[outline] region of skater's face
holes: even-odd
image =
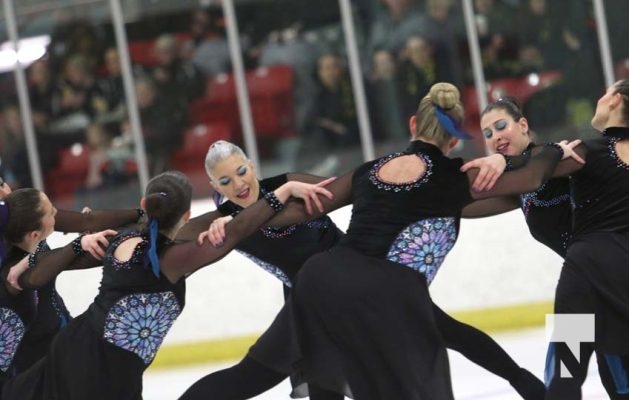
[[[216,163],[211,172],[211,183],[215,190],[220,193],[229,200],[244,208],[247,207],[257,201],[259,196],[259,183],[257,179],[253,165],[250,161],[238,155],[232,155]]]
[[[504,155],[518,155],[522,153],[530,143],[530,139],[528,131],[528,124],[526,119],[522,117],[517,121],[508,113],[502,109],[494,109],[484,114],[481,118],[481,128],[486,144],[490,150],[495,153],[500,153]]]

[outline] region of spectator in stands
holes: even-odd
[[[406,39],[414,34],[419,33],[421,29],[420,22],[422,15],[419,2],[415,0],[381,0],[382,7],[376,15],[374,23],[369,29],[370,35],[369,34],[368,44],[371,55],[377,48],[382,48],[396,54],[402,49],[405,43]]]
[[[328,53],[321,56],[318,61],[317,68],[318,91],[310,120],[312,128],[312,133],[326,149],[334,149],[340,146],[345,146],[358,143],[359,136],[351,82],[339,56],[333,53]]]
[[[2,167],[3,178],[12,188],[29,187],[33,186],[29,161],[20,113],[18,106],[13,102],[9,102],[2,108],[2,124],[0,124],[0,164]],[[36,137],[40,163],[43,171],[46,171],[53,167],[56,161],[56,145],[39,134]]]
[[[97,189],[101,187],[105,184],[105,178],[103,174],[108,162],[108,153],[112,146],[113,135],[109,132],[105,126],[98,124],[91,124],[86,131],[86,143],[89,148],[89,166],[88,173],[84,187],[89,190]]]
[[[519,72],[517,66],[517,46],[513,27],[511,26],[517,11],[514,7],[510,8],[502,3],[494,0],[474,0],[475,20],[482,54],[485,77],[489,79],[515,75]]]
[[[157,64],[152,71],[151,76],[155,84],[160,95],[170,98],[179,103],[179,107],[184,109],[188,102],[198,97],[202,96],[205,92],[205,78],[201,72],[194,64],[181,58],[180,53],[180,44],[174,36],[169,34],[164,34],[157,38],[155,45],[155,53],[157,60]]]
[[[366,86],[373,134],[375,139],[393,139],[406,137],[406,130],[400,117],[399,106],[398,73],[394,56],[388,50],[380,49],[374,53],[371,70]]]
[[[115,112],[125,107],[125,96],[119,55],[118,50],[114,47],[110,47],[105,51],[104,58],[104,64],[106,75],[104,78],[100,79],[98,83],[103,96],[107,104],[107,108],[109,112]]]
[[[417,109],[417,99],[423,98],[434,83],[438,81],[442,81],[445,79],[440,79],[442,71],[435,62],[434,55],[432,47],[425,38],[419,35],[413,35],[407,39],[406,44],[400,55],[399,81],[400,109],[402,120],[406,120],[416,113]]]
[[[55,90],[55,86],[52,77],[48,60],[43,58],[34,62],[28,69],[29,96],[33,117],[33,123],[37,129],[44,129],[48,123],[52,114],[53,100],[53,95]]]
[[[464,40],[465,36],[464,31],[464,24],[460,14],[456,8],[452,0],[426,0],[426,11],[417,22],[420,29],[418,33],[426,39],[432,46],[435,63],[438,67],[439,81],[449,82],[460,88],[463,86],[463,60],[460,56],[459,47],[459,42]]]
[[[82,137],[84,131],[92,120],[97,116],[107,111],[107,104],[95,83],[95,78],[87,60],[82,55],[74,55],[69,58],[65,64],[63,74],[57,85],[53,98],[53,121],[50,127],[51,132],[55,133],[72,134],[78,133]]]
[[[135,84],[135,88],[142,125],[143,133],[149,165],[149,173],[153,176],[169,169],[170,163],[170,157],[173,151],[182,144],[182,134],[185,121],[182,115],[171,108],[171,104],[165,101],[163,96],[159,94],[153,82],[147,78],[138,78]]]
[[[26,151],[21,121],[18,107],[11,103],[4,106],[2,113],[2,124],[0,124],[0,164],[2,167],[3,178],[11,187],[17,188],[31,185],[30,173],[30,169],[27,158],[19,157],[26,155]]]
[[[561,69],[568,58],[579,50],[581,46],[579,38],[566,22],[562,15],[565,11],[563,7],[551,11],[550,4],[545,0],[528,0],[524,4],[517,20],[518,24],[519,54],[520,61],[526,69]]]
[[[230,56],[227,42],[222,31],[215,30],[209,15],[205,10],[200,9],[192,12],[189,31],[191,37],[189,41],[184,44],[183,49],[184,58],[189,60],[200,70],[207,76],[212,76],[222,73],[228,72],[230,68]]]

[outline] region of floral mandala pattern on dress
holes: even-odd
[[[292,283],[289,277],[278,267],[274,265],[260,259],[246,252],[239,250],[235,250],[239,253],[243,255],[259,266],[266,271],[272,274],[284,284],[288,287],[292,287]]]
[[[0,369],[3,373],[7,371],[11,365],[16,352],[25,332],[25,328],[24,324],[17,314],[13,310],[2,307],[0,310]]]
[[[433,168],[433,163],[430,157],[421,153],[413,153],[423,161],[426,167],[424,174],[419,179],[407,182],[395,183],[382,181],[379,177],[379,171],[388,161],[401,156],[409,155],[408,153],[398,152],[399,153],[394,153],[382,158],[376,163],[372,167],[369,172],[369,178],[372,184],[373,184],[378,188],[387,191],[399,192],[403,190],[408,191],[418,187],[427,182],[432,174]]]
[[[447,218],[434,218],[422,220],[412,224],[405,228],[397,237],[393,243],[387,255],[387,260],[407,266],[419,272],[425,276],[429,285],[436,275],[445,257],[454,245],[457,237],[456,218],[449,217]]]
[[[543,193],[543,192],[546,187],[546,182],[537,191],[521,194],[520,197],[521,208],[526,218],[529,214],[531,207],[540,207],[544,208],[553,207],[558,205],[564,202],[571,201],[570,195],[566,193],[553,198],[547,200],[539,198],[539,195]]]
[[[118,347],[134,353],[140,357],[146,365],[150,364],[154,358],[165,336],[174,322],[181,312],[181,308],[173,292],[163,292],[159,293],[141,293],[129,295],[122,298],[114,305],[110,309],[105,319],[103,338],[108,342]]]

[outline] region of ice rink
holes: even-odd
[[[449,352],[450,358],[454,395],[457,400],[514,400],[519,398],[506,381],[493,375],[468,361],[457,353]],[[144,400],[175,400],[190,385],[197,379],[211,371],[229,366],[228,362],[222,365],[208,365],[191,368],[166,370],[150,370],[145,374],[144,383]],[[523,367],[528,369],[539,377],[543,377],[543,367],[546,349],[545,332],[543,328],[503,333],[491,336]],[[592,360],[587,380],[583,392],[583,400],[595,400],[608,398],[600,382],[596,368],[596,361]],[[289,381],[284,382],[265,394],[255,397],[258,400],[274,400],[289,399]]]

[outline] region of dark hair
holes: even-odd
[[[481,117],[491,111],[496,110],[502,110],[509,114],[515,121],[518,121],[525,116],[522,111],[522,106],[518,99],[512,96],[504,96],[493,102],[487,105],[480,115]]]
[[[622,95],[623,103],[623,114],[622,116],[625,122],[629,122],[629,79],[624,79],[619,81],[614,84],[615,93],[618,93]]]
[[[41,191],[31,188],[23,188],[14,191],[8,195],[3,200],[8,208],[9,214],[5,225],[0,227],[0,231],[8,243],[18,243],[22,241],[27,233],[41,229],[44,212],[41,201]]]
[[[192,194],[192,187],[186,175],[178,171],[167,171],[156,176],[150,180],[146,188],[145,195],[145,210],[148,217],[157,220],[160,229],[170,229],[174,227],[185,212],[190,209]]]

